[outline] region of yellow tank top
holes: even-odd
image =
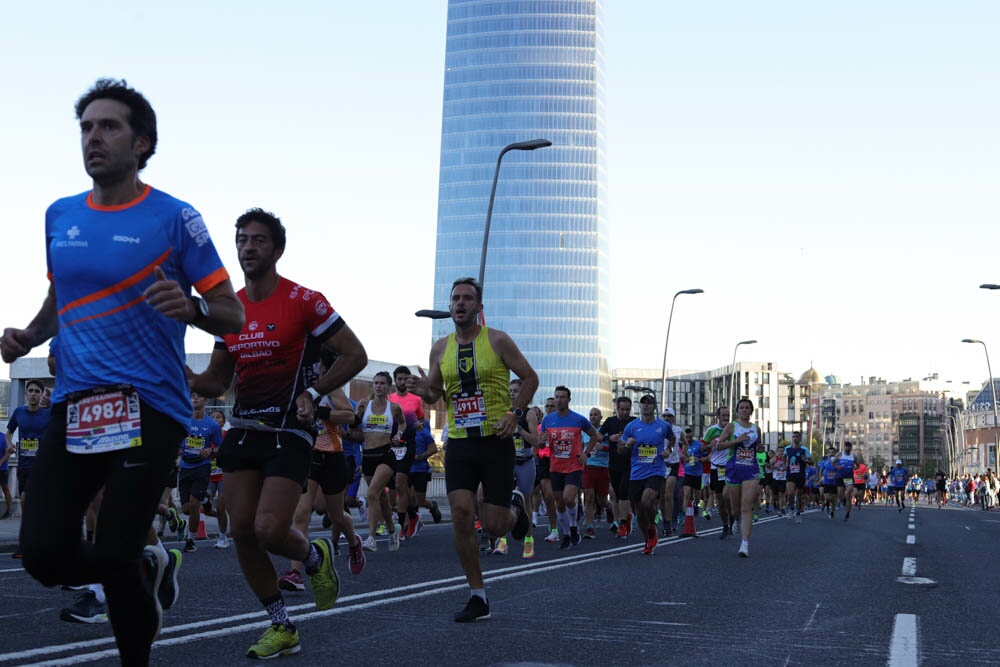
[[[482,326],[474,341],[467,345],[458,345],[454,332],[450,334],[440,364],[445,386],[445,398],[448,403],[448,439],[463,439],[493,435],[496,423],[510,407],[509,392],[510,372],[490,345],[487,326]]]

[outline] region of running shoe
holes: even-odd
[[[435,524],[439,524],[442,519],[442,515],[438,505],[437,501],[433,500],[431,502],[430,512],[433,520]]]
[[[376,530],[376,535],[379,536],[384,536],[386,535],[388,531],[385,524],[383,523],[378,526]]]
[[[176,533],[179,529],[179,520],[177,512],[174,507],[169,507],[167,511],[167,523],[170,531]]]
[[[654,519],[654,524],[658,524],[661,522],[662,518],[662,510],[657,510],[657,513]]]
[[[523,540],[530,531],[531,527],[529,517],[526,509],[523,495],[520,491],[515,489],[512,494],[511,505],[515,512],[515,523],[511,531],[512,536],[517,540]]]
[[[405,535],[408,540],[413,537],[418,533],[419,533],[423,525],[419,513],[417,516],[408,520]]]
[[[284,655],[291,655],[299,652],[301,648],[297,630],[291,630],[285,625],[274,624],[263,633],[256,642],[248,649],[247,658],[268,659]]]
[[[23,557],[23,553],[22,555],[21,551],[19,547],[11,554],[12,559],[22,559]]]
[[[163,610],[170,609],[176,602],[179,597],[180,592],[178,578],[178,574],[182,560],[182,555],[180,551],[176,549],[170,549],[167,554],[167,563],[157,592],[160,604]]]
[[[746,540],[742,541],[738,551],[738,556],[742,558],[749,558],[749,546]]]
[[[349,569],[353,575],[359,575],[363,570],[366,563],[366,558],[364,554],[363,545],[360,536],[356,535],[356,539],[354,547],[349,549]]]
[[[367,504],[365,498],[359,498],[358,501],[360,503],[357,509],[358,509],[359,519],[363,522],[367,521]]]
[[[144,547],[141,565],[141,570],[144,584],[154,601],[156,618],[156,626],[153,639],[158,635],[161,627],[163,610],[160,600],[159,591],[167,565],[168,557],[160,547],[151,545]]]
[[[612,523],[611,524],[609,528],[609,529],[612,534],[617,536],[620,531],[620,527],[617,521],[616,521]]]
[[[711,519],[711,515],[708,511],[703,511],[701,515],[704,520],[709,520]]]
[[[596,533],[593,526],[588,526],[585,530],[583,534],[583,538],[588,539],[596,539]]]
[[[184,548],[183,546],[183,551],[187,553],[194,552],[197,550],[197,547],[194,540],[190,538],[188,538],[185,543]]]
[[[220,534],[215,545],[215,549],[224,549],[229,547],[229,542],[228,538],[224,533],[220,533]]]
[[[530,559],[534,557],[534,537],[526,537],[524,541],[523,559]]]
[[[579,530],[577,526],[572,526],[570,530],[570,535],[571,543],[574,547],[578,545],[583,541]]]
[[[388,551],[393,552],[398,551],[400,544],[399,534],[400,530],[398,526],[394,525],[392,530],[389,534],[389,538]]]
[[[466,623],[490,619],[490,611],[488,603],[478,596],[472,595],[464,608],[459,612],[454,615],[453,620],[459,623]]]
[[[570,535],[565,535],[562,539],[561,543],[559,548],[562,550],[566,550],[570,549],[572,542]]]
[[[720,535],[720,539],[724,539],[730,535],[731,533],[730,528],[725,525],[722,527],[722,531]]]
[[[607,524],[615,524],[612,508],[610,504],[605,506],[605,516]]]
[[[62,609],[59,616],[61,620],[68,622],[94,624],[108,622],[107,605],[98,601],[95,593],[89,589],[80,592],[76,597],[74,604],[70,607]]]
[[[498,540],[495,548],[492,552],[492,554],[497,555],[507,555],[509,550],[508,543],[506,537],[503,537]]]
[[[668,524],[664,523],[661,530],[660,537],[665,539],[670,537],[672,534],[672,528]],[[655,526],[653,530],[655,531]]]
[[[549,535],[545,538],[544,538],[546,542],[553,543],[559,542],[560,540],[559,534],[557,530],[550,530]]]
[[[844,518],[844,522],[848,522],[850,516],[850,512],[846,512]]]
[[[287,571],[279,577],[278,584],[280,589],[288,591],[305,591],[305,583],[301,573],[298,570],[292,569]]]
[[[658,543],[657,531],[656,530],[655,525],[651,525],[647,530],[645,545],[642,551],[643,555],[652,555]]]
[[[329,538],[318,538],[310,543],[316,548],[320,555],[320,562],[315,572],[309,573],[310,585],[313,592],[316,609],[320,612],[331,608],[338,598],[341,584],[339,576],[334,566],[333,551],[332,544]]]
[[[369,535],[362,543],[362,549],[372,552],[377,552],[377,544],[375,538]]]
[[[628,521],[624,521],[619,524],[617,535],[618,538],[622,539],[626,539],[628,536]]]
[[[185,541],[187,537],[187,521],[184,519],[180,519],[178,525],[176,532],[178,541]]]

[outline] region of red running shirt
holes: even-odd
[[[284,278],[280,278],[275,291],[262,302],[249,302],[244,287],[237,294],[246,311],[246,322],[241,332],[216,339],[216,349],[226,348],[235,361],[235,384],[236,394],[233,418],[256,421],[265,426],[284,430],[313,431],[300,423],[296,415],[295,398],[319,377],[319,354],[321,343],[339,331],[344,322],[322,294],[305,288]]]

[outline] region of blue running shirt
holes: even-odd
[[[639,419],[635,419],[627,424],[621,436],[623,442],[634,437],[636,441],[631,448],[631,465],[630,480],[641,480],[656,476],[666,477],[666,465],[662,455],[665,448],[665,440],[672,427],[666,422],[657,418],[651,423],[646,423]]]
[[[189,391],[185,373],[184,323],[167,318],[144,303],[143,292],[155,281],[154,268],[160,266],[169,279],[176,280],[187,294],[193,286],[201,294],[229,279],[199,212],[187,204],[147,185],[142,195],[128,204],[104,208],[93,203],[89,192],[58,200],[46,211],[46,255],[49,278],[55,289],[59,325],[58,370],[53,402],[65,401],[68,393],[116,383],[131,383],[145,402],[180,423],[187,424],[191,415]]]

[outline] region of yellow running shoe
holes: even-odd
[[[286,626],[275,624],[268,628],[248,650],[247,658],[267,659],[277,657],[281,655],[291,655],[300,652],[299,636],[297,630],[291,632]]]

